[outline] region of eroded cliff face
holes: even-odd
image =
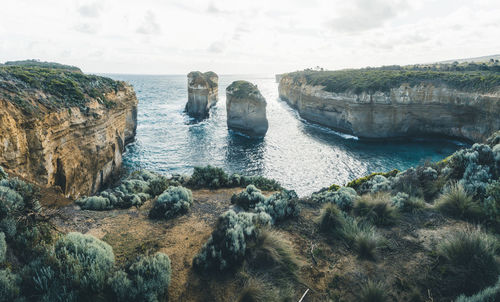
[[[460,91],[442,86],[426,85],[413,86],[405,85],[391,89],[389,93],[377,92],[372,94],[366,93],[357,94],[353,93],[335,93],[324,91],[322,86],[311,86],[304,81],[294,81],[291,77],[284,75],[280,81],[279,88],[279,97],[295,107],[303,119],[363,138],[373,139],[431,135],[438,135],[454,137],[478,142],[483,141],[494,131],[500,129],[500,89],[492,93],[480,93]]]
[[[190,72],[188,75],[188,101],[186,105],[186,112],[191,116],[197,118],[204,118],[208,116],[210,108],[215,105],[218,100],[218,76],[213,72],[208,72],[204,73],[198,72]]]
[[[106,94],[107,106],[95,99],[91,99],[85,104],[85,108],[76,106],[57,109],[49,108],[32,96],[38,95],[42,100],[47,96],[41,91],[31,92],[29,102],[36,104],[37,114],[28,114],[12,102],[0,96],[0,166],[44,187],[59,186],[65,195],[73,198],[94,193],[114,174],[118,172],[122,164],[122,154],[126,143],[134,139],[137,121],[137,100],[132,87],[124,84],[118,90]]]

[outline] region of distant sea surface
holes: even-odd
[[[412,140],[393,142],[366,142],[302,120],[294,110],[278,97],[278,86],[273,75],[262,76],[254,75],[221,75],[219,79],[219,101],[211,111],[208,119],[196,123],[183,112],[187,99],[187,77],[183,75],[105,75],[114,79],[125,81],[133,85],[139,100],[137,136],[135,142],[128,145],[123,159],[126,169],[147,169],[164,174],[185,173],[190,174],[195,166],[204,166],[208,164],[221,167],[228,172],[244,175],[260,175],[278,180],[284,187],[296,190],[299,195],[304,196],[334,183],[342,185],[351,180],[373,172],[396,169],[403,170],[427,161],[438,161],[451,154],[461,146],[459,142],[443,139]],[[267,102],[267,117],[269,121],[269,129],[264,139],[250,139],[228,130],[226,123],[226,104],[225,89],[234,80],[247,80],[257,85]]]

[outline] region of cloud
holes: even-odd
[[[215,41],[209,46],[207,50],[212,53],[221,53],[225,50],[226,46],[226,44],[222,41]]]
[[[157,23],[155,14],[152,11],[148,11],[145,16],[142,24],[137,28],[136,32],[142,34],[148,35],[153,34],[160,34],[161,32],[161,28],[159,24]]]
[[[347,33],[356,33],[365,31],[383,26],[387,21],[406,11],[409,7],[408,3],[404,0],[355,0],[351,2],[354,6],[345,8],[340,11],[341,15],[331,20],[327,23],[330,28],[335,31]]]
[[[207,12],[213,14],[217,14],[221,12],[215,5],[213,2],[211,2],[208,7],[207,10]]]
[[[79,6],[77,10],[80,15],[84,17],[92,18],[96,18],[99,17],[100,13],[101,13],[102,7],[99,2],[93,2],[95,3],[91,3]]]
[[[98,32],[99,26],[100,25],[88,23],[78,23],[74,28],[76,31],[87,34],[95,34]]]

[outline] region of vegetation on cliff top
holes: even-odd
[[[237,81],[235,81],[229,85],[226,89],[226,92],[237,98],[244,98],[251,97],[259,99],[263,99],[263,97],[260,92],[257,86],[247,81],[241,80]]]
[[[51,109],[67,108],[76,106],[85,109],[85,104],[92,98],[103,104],[107,107],[111,107],[114,103],[107,98],[106,94],[116,92],[124,87],[124,83],[119,81],[115,81],[109,78],[92,75],[83,74],[78,68],[54,63],[46,63],[34,61],[22,61],[12,63],[8,62],[4,65],[0,65],[0,97],[8,100],[20,108],[26,113],[36,113],[38,109],[39,104]]]
[[[393,88],[397,88],[404,84],[412,86],[424,84],[443,85],[452,88],[466,91],[481,92],[491,92],[500,87],[500,64],[497,62],[478,64],[472,63],[460,64],[456,63],[452,64],[419,65],[405,66],[387,66],[376,68],[351,69],[331,71],[316,71],[308,69],[303,71],[299,71],[286,74],[286,76],[290,77],[299,85],[304,79],[306,84],[323,86],[325,91],[337,93],[352,92],[358,94],[364,92],[373,93],[377,91],[388,92]]]
[[[214,77],[218,79],[218,75],[214,72],[210,71],[203,73],[199,71],[193,71],[188,74],[188,78],[192,79],[190,83],[192,85],[201,85],[203,86],[207,84],[212,88],[216,87],[219,83],[212,81],[212,77],[213,79]]]
[[[54,62],[44,62],[37,60],[24,60],[20,61],[9,61],[5,62],[5,65],[10,66],[36,67],[47,68],[56,69],[60,69],[82,73],[81,69],[75,66],[67,65]]]

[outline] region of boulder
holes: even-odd
[[[200,119],[208,116],[210,108],[215,105],[218,99],[218,75],[211,71],[203,73],[196,71],[188,73],[188,101],[186,105],[186,112],[192,117]]]
[[[267,104],[265,99],[261,94],[256,85],[246,81],[235,81],[226,88],[226,96],[227,122],[228,128],[243,133],[252,137],[263,137],[266,133],[268,129],[268,123],[266,115],[266,108]]]

